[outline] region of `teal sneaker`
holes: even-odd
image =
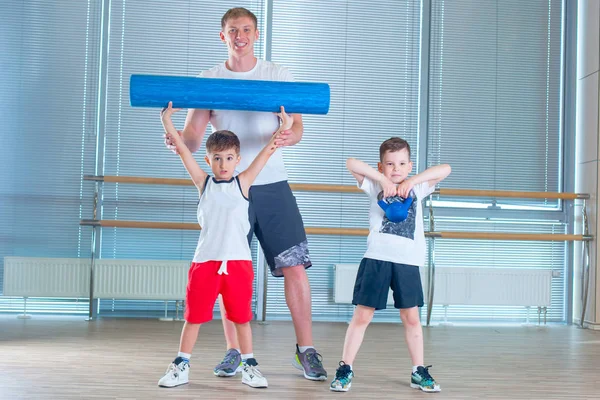
[[[417,367],[417,371],[412,373],[411,378],[411,388],[419,389],[425,392],[440,392],[441,388],[440,387],[429,373],[431,365],[426,367],[420,366]]]
[[[346,392],[351,388],[352,378],[354,374],[350,366],[346,364],[342,361],[339,361],[339,367],[336,371],[336,375],[330,385],[330,390],[335,391]]]

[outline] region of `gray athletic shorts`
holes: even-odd
[[[253,234],[255,234],[262,248],[273,276],[278,277],[283,276],[282,268],[303,265],[306,269],[311,266],[307,241],[304,225],[295,198],[287,181],[283,181],[270,184],[251,186],[249,193],[250,206],[249,211],[250,231],[248,237],[250,243]]]

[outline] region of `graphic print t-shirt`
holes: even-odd
[[[390,221],[385,215],[384,211],[378,204],[378,200],[382,198],[382,189],[379,183],[365,177],[359,188],[369,196],[370,202],[369,218],[370,230],[367,241],[367,250],[364,257],[379,260],[410,265],[421,266],[425,265],[425,256],[426,252],[421,201],[431,194],[435,188],[429,186],[428,181],[414,186],[410,194],[413,200],[405,220],[397,223]]]

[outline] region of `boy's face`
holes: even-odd
[[[382,161],[378,163],[378,171],[397,185],[406,179],[412,170],[413,165],[410,159],[407,149],[403,149],[395,152],[385,151]]]
[[[254,55],[254,42],[259,38],[259,33],[254,24],[253,20],[249,17],[240,17],[235,19],[229,19],[226,23],[224,30],[220,34],[221,40],[227,44],[229,55],[233,55],[237,57],[241,57],[249,55]]]
[[[232,178],[236,167],[239,163],[241,158],[235,148],[225,149],[225,150],[208,154],[205,158],[206,161],[210,166],[214,176],[218,180],[228,180]]]

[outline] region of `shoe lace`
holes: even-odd
[[[227,352],[223,360],[221,361],[221,365],[226,364],[234,364],[235,362],[236,356],[237,356],[234,351],[230,351],[228,352]]]
[[[340,360],[339,367],[336,371],[336,378],[334,379],[341,381],[350,379],[349,378],[349,377],[354,375],[349,365],[345,364],[342,360],[341,362]]]
[[[172,377],[177,378],[181,370],[177,364],[171,363],[168,368],[167,371],[167,373],[171,375]]]
[[[258,377],[258,378],[262,378],[264,377],[261,372],[257,366],[253,366],[247,365],[246,367],[251,378]]]
[[[315,351],[307,353],[307,359],[309,363],[310,366],[314,368],[322,368],[322,358],[321,354]]]
[[[419,373],[425,381],[431,382],[435,382],[433,378],[429,373],[429,368],[433,366],[431,365],[424,367],[419,371]]]

